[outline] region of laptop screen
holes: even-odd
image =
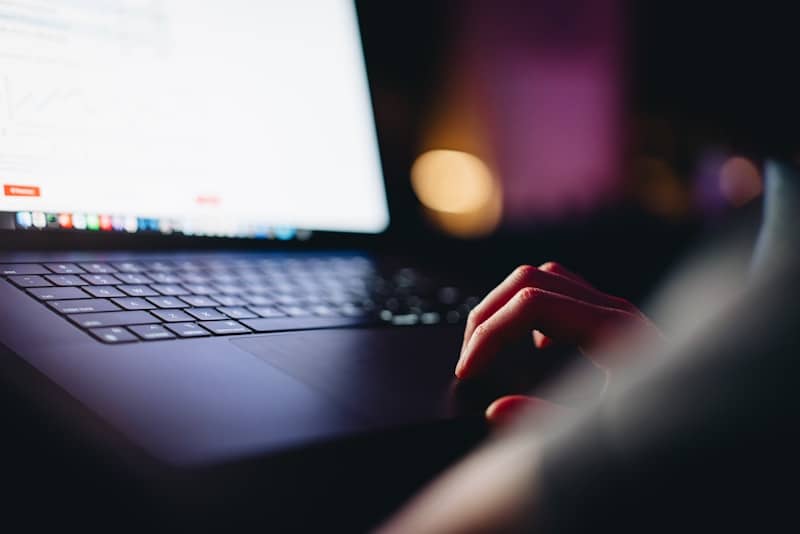
[[[0,206],[4,228],[137,232],[141,231],[239,237],[287,237],[311,230],[376,233],[388,226],[388,211],[355,8],[350,0],[18,0],[0,3]]]

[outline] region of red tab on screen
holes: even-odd
[[[26,197],[41,197],[41,192],[39,186],[21,185],[13,185],[5,184],[3,187],[5,196]]]
[[[211,206],[218,206],[221,202],[220,197],[215,195],[199,195],[195,197],[195,201],[197,204]]]

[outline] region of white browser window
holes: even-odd
[[[339,231],[379,232],[388,224],[388,214],[354,4],[347,0],[0,0],[0,210],[169,218],[188,226],[234,229],[259,224]]]

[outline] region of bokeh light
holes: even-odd
[[[757,166],[749,158],[734,156],[725,161],[720,169],[719,178],[719,185],[722,196],[733,206],[741,206],[758,197],[763,192],[763,182],[761,174]]]
[[[494,186],[492,174],[488,166],[479,158],[469,153],[453,150],[431,150],[418,157],[411,170],[412,186],[420,202],[427,207],[437,211],[449,213],[465,213],[474,211],[488,202],[491,197]]]
[[[417,158],[411,169],[411,180],[413,189],[419,200],[426,209],[430,219],[445,232],[462,237],[471,237],[487,234],[495,228],[499,222],[502,210],[501,192],[498,181],[488,165],[478,157],[467,152],[455,150],[436,149],[425,152]]]

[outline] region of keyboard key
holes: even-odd
[[[287,306],[295,306],[300,303],[300,299],[293,295],[282,294],[277,297],[277,303]]]
[[[336,306],[344,304],[351,300],[351,296],[346,293],[342,292],[324,292],[324,300],[333,305]]]
[[[193,323],[173,323],[164,325],[168,329],[175,333],[180,337],[199,337],[210,336],[209,332],[198,325]]]
[[[254,294],[249,294],[242,297],[250,304],[257,306],[270,306],[275,304],[275,299],[262,295]]]
[[[181,310],[161,309],[156,309],[151,312],[162,320],[168,322],[189,322],[195,319]]]
[[[139,340],[131,333],[121,327],[112,327],[110,328],[100,328],[90,329],[89,332],[99,340],[108,343],[115,343],[134,342]]]
[[[124,297],[120,298],[114,298],[113,302],[117,304],[123,308],[129,310],[147,310],[155,308],[155,306],[146,300],[142,298],[136,297]]]
[[[115,275],[122,283],[127,284],[139,285],[151,283],[152,281],[149,277],[143,274],[137,273],[119,273]]]
[[[61,286],[78,286],[87,285],[86,281],[75,275],[67,274],[62,275],[46,275],[45,277],[51,282],[56,285]]]
[[[142,272],[146,269],[140,264],[135,262],[119,262],[112,265],[119,271],[125,273],[137,273]]]
[[[120,285],[116,287],[126,294],[130,296],[138,297],[159,296],[158,292],[145,285]]]
[[[210,275],[210,279],[215,282],[221,284],[230,284],[236,281],[236,276],[228,272],[215,272]]]
[[[107,264],[103,263],[80,263],[80,267],[84,269],[86,272],[94,274],[111,274],[116,272],[116,269]]]
[[[156,283],[163,284],[178,284],[182,281],[179,277],[173,274],[161,272],[154,273],[149,273],[149,277]]]
[[[199,274],[193,273],[180,273],[181,280],[184,284],[185,288],[187,284],[200,285],[205,285],[208,287],[207,285],[211,278]]]
[[[54,273],[59,274],[81,274],[85,272],[84,270],[75,264],[71,263],[49,263],[44,265]]]
[[[9,276],[8,280],[14,284],[21,288],[38,287],[44,287],[53,285],[50,282],[41,276],[35,275],[21,275],[19,276]]]
[[[187,304],[180,299],[176,297],[148,297],[147,300],[151,302],[160,308],[180,308],[187,307]]]
[[[216,309],[229,317],[233,319],[240,319],[255,318],[259,316],[245,308],[241,307],[220,307]]]
[[[246,293],[250,294],[271,295],[274,289],[271,285],[267,284],[260,284],[248,283],[245,289]]]
[[[420,319],[423,324],[438,324],[441,320],[441,315],[437,312],[427,312],[421,314]]]
[[[168,296],[178,296],[187,295],[190,293],[186,289],[179,285],[163,284],[154,284],[149,286],[163,295]]]
[[[282,306],[281,309],[288,315],[294,317],[303,317],[311,315],[311,311],[302,307],[296,306]]]
[[[393,315],[391,319],[391,323],[395,325],[402,326],[409,326],[414,325],[418,323],[420,319],[418,315],[414,313],[407,314]]]
[[[96,297],[105,298],[122,297],[126,295],[114,287],[108,286],[86,286],[82,289],[85,291]]]
[[[185,311],[190,314],[199,320],[210,321],[216,320],[227,319],[228,317],[222,313],[212,308],[192,308]]]
[[[202,270],[201,265],[193,261],[179,261],[174,263],[177,270],[184,271],[198,271]]]
[[[84,299],[90,296],[81,289],[76,287],[49,287],[45,288],[34,288],[26,290],[37,299],[45,301],[71,299]]]
[[[67,316],[71,321],[84,328],[115,326],[155,323],[159,322],[157,318],[145,311],[121,311],[117,312],[108,312],[98,313],[76,314]]]
[[[191,293],[195,295],[208,295],[212,294],[216,292],[214,288],[209,285],[198,283],[187,283],[182,285]]]
[[[170,272],[176,270],[176,266],[168,262],[160,261],[153,261],[145,264],[146,270],[150,271],[163,272]]]
[[[215,285],[217,292],[224,294],[234,295],[238,295],[246,292],[243,287],[238,285],[230,284],[217,284]]]
[[[50,271],[41,265],[35,264],[0,264],[0,275],[31,275],[50,274]]]
[[[355,306],[351,304],[347,304],[342,306],[338,309],[339,314],[348,317],[363,317],[367,316],[370,312],[358,306]]]
[[[314,315],[319,316],[333,316],[337,315],[336,311],[332,308],[328,306],[324,305],[314,305],[316,306],[311,306],[310,310]]]
[[[261,317],[267,318],[280,317],[286,317],[286,314],[282,311],[276,308],[271,306],[267,306],[255,307],[252,306],[248,308],[256,314]]]
[[[249,319],[242,320],[243,324],[257,332],[284,331],[322,328],[345,327],[366,325],[375,322],[365,318],[331,317],[305,317],[295,318],[285,317],[283,318],[271,318]]]
[[[235,321],[231,320],[226,320],[224,321],[205,321],[198,323],[203,327],[207,329],[216,335],[242,334],[251,332],[251,330]]]
[[[301,294],[296,297],[299,304],[314,305],[324,305],[325,300],[320,294],[314,293],[307,293],[305,294]]]
[[[119,284],[120,280],[111,275],[105,274],[85,274],[80,277],[88,282],[93,285],[110,285]]]
[[[211,307],[218,306],[219,303],[215,300],[209,297],[204,296],[192,295],[187,296],[183,296],[182,300],[194,307]]]
[[[171,339],[176,337],[175,334],[166,329],[160,325],[143,325],[139,326],[131,326],[127,328],[143,340],[148,341],[167,339]]]
[[[114,311],[121,309],[111,301],[104,299],[75,299],[73,300],[63,300],[49,301],[48,304],[61,313],[67,314]]]
[[[214,295],[213,297],[218,303],[228,307],[243,306],[248,303],[239,297],[230,295]]]

